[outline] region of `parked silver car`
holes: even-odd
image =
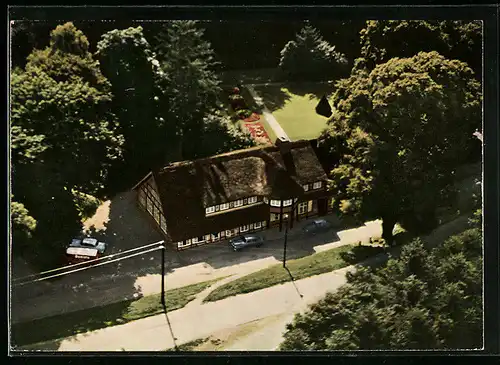
[[[243,235],[234,238],[229,241],[231,247],[232,247],[234,251],[238,251],[244,248],[252,246],[259,247],[264,243],[264,241],[262,237],[255,235]]]
[[[327,221],[324,219],[316,219],[311,222],[307,224],[303,227],[303,231],[307,234],[314,234],[327,231],[331,228],[331,223]]]

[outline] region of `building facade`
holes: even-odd
[[[199,245],[228,239],[237,235],[263,230],[277,226],[281,231],[287,223],[292,230],[295,221],[318,215],[328,214],[330,198],[327,188],[327,177],[315,151],[315,140],[302,142],[277,141],[277,146],[258,147],[237,151],[197,160],[172,163],[158,171],[151,172],[133,188],[136,192],[138,205],[149,215],[152,221],[168,242],[180,250]]]

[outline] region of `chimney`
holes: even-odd
[[[283,155],[284,155],[290,152],[291,146],[291,141],[285,137],[281,136],[282,137],[278,137],[275,143],[275,144],[279,149],[282,154]]]
[[[276,146],[279,148],[281,156],[283,160],[285,169],[287,170],[289,174],[293,176],[296,175],[296,172],[293,159],[291,152],[292,143],[289,139],[282,137],[278,137],[277,141],[276,142]]]

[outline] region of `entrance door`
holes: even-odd
[[[322,199],[318,199],[318,215],[321,216],[326,215],[328,211],[328,199],[326,198],[320,198]]]

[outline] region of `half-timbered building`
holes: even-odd
[[[316,154],[316,140],[304,140],[292,142],[278,140],[275,146],[256,147],[232,152],[197,160],[171,163],[158,171],[151,172],[134,187],[139,205],[151,218],[158,230],[164,235],[165,239],[178,249],[182,249],[230,238],[240,234],[262,230],[276,226],[281,230],[287,223],[291,229],[296,221],[313,216],[326,214],[329,209],[329,194],[327,190],[327,176]]]

